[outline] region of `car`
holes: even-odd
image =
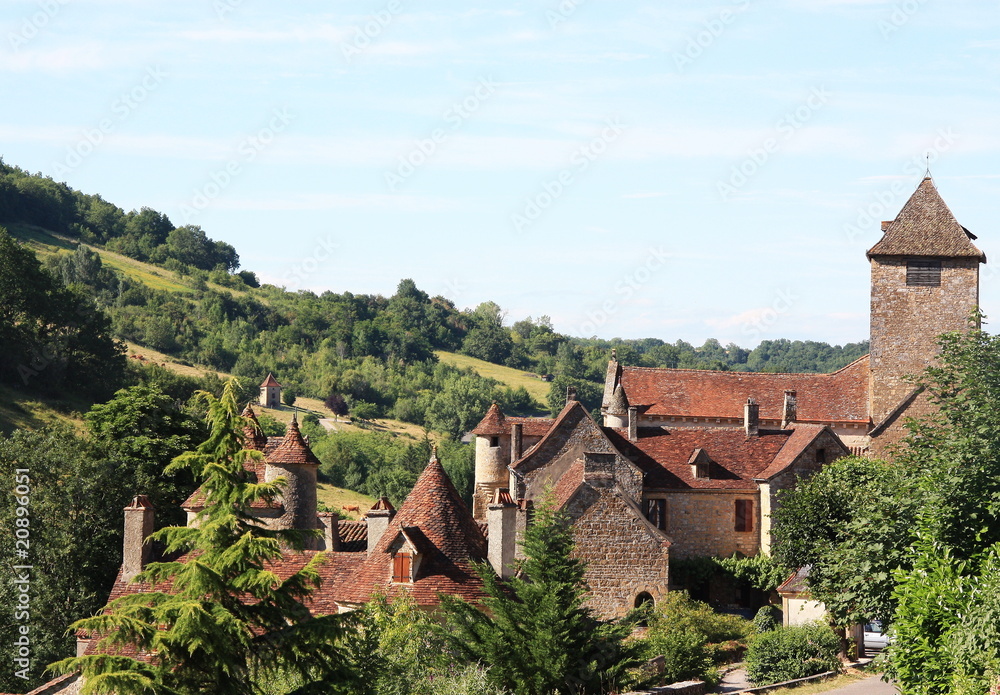
[[[889,639],[884,630],[882,623],[879,621],[872,621],[864,624],[864,645],[866,650],[882,650],[888,645]]]

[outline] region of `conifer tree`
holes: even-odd
[[[549,499],[537,508],[532,524],[526,530],[522,546],[525,556],[516,576],[502,583],[487,563],[479,569],[488,595],[480,608],[456,597],[441,596],[442,606],[448,619],[452,647],[471,661],[488,665],[490,680],[517,695],[570,695],[611,692],[623,678],[626,669],[637,664],[637,653],[634,646],[624,643],[632,628],[626,622],[601,622],[583,605],[588,591],[584,579],[585,563],[572,555],[574,545],[572,528],[564,514],[556,510]]]
[[[168,555],[183,554],[178,561],[151,563],[134,581],[147,583],[149,590],[128,594],[111,601],[103,614],[75,622],[70,629],[84,631],[100,638],[98,653],[59,661],[51,667],[60,672],[81,671],[85,679],[84,693],[191,695],[208,692],[225,694],[349,692],[350,673],[338,642],[349,627],[347,616],[311,616],[304,602],[319,583],[318,569],[323,560],[320,553],[286,579],[279,579],[269,565],[282,557],[282,547],[302,548],[312,531],[266,529],[247,512],[256,500],[274,500],[283,481],[252,482],[243,464],[262,457],[262,453],[244,448],[242,430],[250,421],[239,416],[234,394],[237,385],[230,379],[220,400],[205,392],[198,392],[207,404],[210,437],[195,450],[178,456],[167,469],[190,469],[201,482],[206,501],[195,526],[163,528],[151,537],[164,543]],[[148,662],[129,656],[136,649],[153,657]]]

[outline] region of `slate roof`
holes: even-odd
[[[792,436],[792,432],[787,430],[762,430],[759,436],[749,438],[741,428],[706,428],[681,427],[677,428],[640,428],[637,442],[629,442],[626,429],[604,428],[612,443],[644,472],[644,487],[656,489],[757,490],[754,479],[770,466]],[[701,448],[711,461],[709,478],[694,478],[689,461],[694,451]]]
[[[640,412],[647,415],[710,418],[743,418],[743,407],[750,396],[759,402],[761,419],[782,420],[785,390],[797,391],[797,422],[869,423],[868,406],[869,360],[867,355],[831,374],[735,372],[635,367],[621,367],[621,383],[631,404],[640,407]]]
[[[363,562],[339,598],[350,603],[364,603],[378,590],[392,597],[407,590],[420,606],[437,606],[439,593],[455,594],[472,601],[485,597],[480,579],[473,564],[487,559],[487,540],[435,455],[423,472],[374,549]],[[410,537],[420,533],[419,547],[423,550],[414,583],[391,583],[392,557],[389,548],[404,530]]]
[[[986,255],[971,242],[974,236],[959,224],[935,187],[931,177],[923,179],[897,216],[887,227],[881,240],[868,251],[868,257],[887,256],[970,257],[986,263]]]
[[[479,436],[498,436],[510,433],[512,424],[522,424],[522,436],[542,437],[550,430],[554,422],[552,418],[537,418],[513,416],[505,416],[497,404],[493,403],[483,418],[471,432]]]

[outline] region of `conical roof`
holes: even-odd
[[[622,386],[620,382],[614,391],[607,407],[607,413],[610,415],[623,416],[628,414],[629,402]]]
[[[256,415],[249,402],[240,415],[252,421],[252,423],[245,426],[242,430],[246,447],[252,449],[263,451],[267,444],[267,436],[263,433]]]
[[[269,464],[308,464],[319,465],[319,461],[306,443],[300,432],[297,421],[293,419],[288,426],[281,443],[268,453],[266,459]]]
[[[494,402],[490,407],[484,417],[472,431],[472,433],[481,436],[498,436],[507,433],[506,419],[496,403]]]
[[[437,593],[456,594],[471,599],[483,597],[482,582],[474,568],[475,563],[485,561],[487,554],[486,539],[435,454],[353,580],[344,600],[361,603],[368,600],[375,590],[391,594],[401,589],[409,590],[419,605],[438,605]],[[393,557],[389,551],[401,532],[412,540],[417,538],[422,556],[416,568],[416,575],[412,584],[391,583]]]
[[[954,258],[961,257],[976,258],[982,262],[986,261],[985,255],[970,241],[974,237],[959,224],[937,190],[930,177],[925,177],[895,219],[888,225],[881,240],[867,252],[868,257],[881,256],[920,256]]]

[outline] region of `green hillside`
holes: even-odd
[[[470,356],[446,351],[436,350],[435,354],[441,362],[455,366],[461,369],[471,369],[481,376],[494,379],[514,389],[524,387],[535,400],[540,403],[546,403],[550,389],[550,383],[541,380],[540,376],[520,370],[492,363]]]

